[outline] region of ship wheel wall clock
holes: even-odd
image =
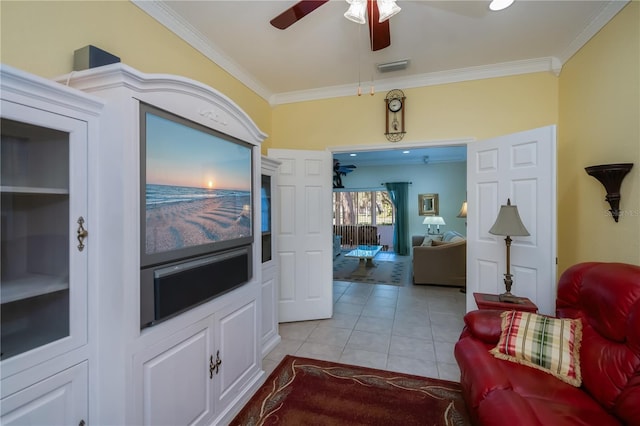
[[[390,142],[398,142],[403,138],[406,132],[405,123],[406,98],[403,92],[397,88],[388,92],[385,98],[385,114],[386,118],[385,135]]]

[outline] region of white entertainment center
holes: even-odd
[[[259,146],[266,137],[245,112],[220,92],[196,81],[172,75],[142,73],[120,63],[64,75],[53,82],[2,66],[2,117],[64,132],[72,161],[62,169],[69,174],[69,182],[62,196],[62,218],[65,225],[63,248],[70,253],[70,270],[63,285],[70,313],[67,329],[50,343],[2,359],[1,424],[45,421],[49,424],[202,425],[227,424],[265,379],[260,360],[279,340],[277,328],[277,259],[262,260],[260,175],[274,176],[278,163],[262,159]],[[148,104],[250,144],[253,158],[252,174],[253,242],[250,246],[251,275],[248,282],[155,325],[141,328],[140,252],[141,211],[139,103]],[[8,182],[3,170],[2,185],[3,202],[15,192],[42,192],[44,185],[34,184],[39,190]],[[31,210],[17,203],[7,215],[3,206],[3,233],[7,216],[30,219]],[[42,151],[39,167],[56,158],[53,151]],[[3,156],[11,143],[19,143],[6,138],[3,131]],[[2,294],[9,288],[3,271]],[[23,250],[22,257],[34,256],[33,250]],[[17,239],[29,231],[14,231]],[[43,113],[49,118],[34,122]],[[51,278],[41,286],[55,284]],[[38,215],[52,215],[46,209]]]

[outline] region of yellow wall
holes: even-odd
[[[0,57],[2,63],[48,78],[68,73],[73,70],[73,54],[75,50],[91,44],[118,56],[122,62],[143,72],[176,74],[191,78],[211,86],[232,99],[249,114],[263,132],[271,133],[271,109],[268,103],[133,4],[127,1],[116,0],[112,1],[0,1],[0,26],[1,30]]]
[[[580,261],[617,261],[640,265],[640,2],[634,1],[627,6],[576,54],[564,65],[560,78],[558,154],[558,234],[559,272]],[[633,168],[624,180],[621,189],[621,218],[616,224],[608,212],[609,204],[603,200],[606,194],[603,185],[584,171],[584,167],[591,165],[634,162]]]
[[[523,75],[473,81],[403,90],[406,96],[406,134],[401,143],[425,142],[433,140],[468,138],[482,139],[558,123],[557,105],[558,79],[548,72]],[[320,149],[344,145],[381,145],[394,147],[385,137],[385,91],[371,96],[367,94],[277,106],[273,112],[271,147],[293,149]]]
[[[558,123],[558,225],[559,273],[575,262],[586,260],[611,260],[640,263],[640,115],[639,2],[633,1],[566,64],[559,79],[548,72],[418,88],[407,89],[407,134],[403,142],[424,142],[447,139],[470,138],[482,139]],[[123,62],[144,72],[177,74],[192,78],[214,87],[238,103],[270,137],[263,145],[263,153],[268,147],[315,149],[340,146],[363,145],[394,146],[384,138],[384,93],[296,103],[269,108],[268,103],[131,3],[118,1],[47,2],[0,2],[0,61],[47,78],[71,72],[74,50],[92,44],[119,56]],[[621,207],[625,214],[617,225],[608,215],[602,185],[583,171],[585,166],[611,162],[635,162],[635,167],[623,182]]]

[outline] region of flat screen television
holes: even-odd
[[[253,158],[251,144],[147,104],[140,103],[141,177],[141,269],[247,245],[253,242],[252,182]]]

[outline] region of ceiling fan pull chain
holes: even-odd
[[[358,26],[358,42],[356,48],[357,46],[358,54],[358,85],[357,96],[361,96],[362,93],[361,88],[361,53],[360,49],[361,41],[362,36],[361,35],[362,29],[361,31],[362,26]]]

